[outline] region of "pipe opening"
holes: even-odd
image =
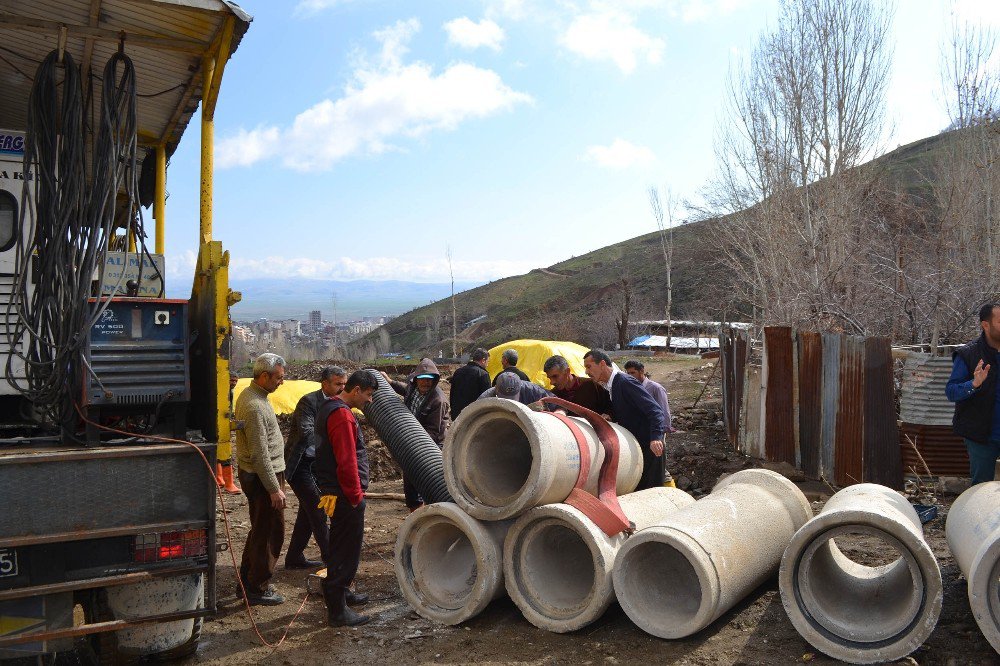
[[[841,638],[860,643],[873,643],[888,640],[907,631],[920,614],[924,601],[924,579],[913,554],[893,536],[877,528],[853,525],[831,530],[811,542],[800,558],[796,578],[796,590],[812,622]],[[864,614],[859,616],[856,610],[864,608]]]
[[[441,521],[422,529],[415,530],[410,549],[410,566],[414,588],[419,595],[434,605],[444,609],[460,609],[466,604],[478,578],[477,561],[474,547],[468,536],[453,523]]]
[[[525,599],[545,616],[558,619],[572,617],[584,609],[590,600],[595,581],[595,564],[589,547],[577,532],[558,521],[544,521],[524,533],[520,541],[519,572],[519,586]]]
[[[518,422],[504,414],[497,417],[482,417],[465,440],[471,443],[466,452],[466,471],[470,489],[479,501],[490,506],[503,506],[514,501],[527,482],[531,471],[533,459],[530,441]]]
[[[643,618],[652,627],[656,627],[655,635],[675,635],[681,627],[689,626],[695,621],[703,599],[702,587],[697,571],[684,554],[672,545],[655,541],[647,541],[631,549],[625,560],[617,563],[622,569],[621,580],[625,580],[624,589],[619,592],[619,599],[627,599],[632,611],[629,616]]]

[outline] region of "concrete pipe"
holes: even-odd
[[[782,603],[794,627],[808,642],[827,655],[850,663],[869,664],[901,659],[919,647],[934,629],[944,600],[939,566],[925,539],[918,515],[906,499],[892,489],[874,484],[859,484],[843,489],[830,498],[821,512],[795,534],[782,559],[779,580]],[[854,551],[864,554],[852,558]]]
[[[520,517],[511,528],[504,545],[504,579],[508,594],[532,624],[548,631],[563,633],[584,627],[600,617],[615,598],[612,580],[612,570],[617,552],[627,538],[624,533],[609,537],[579,510],[567,504],[551,504],[532,509]],[[687,493],[674,488],[653,488],[622,496],[619,501],[625,515],[640,529],[656,524],[675,511],[695,503]]]
[[[961,571],[968,581],[968,596],[971,609],[983,634],[996,651],[1000,653],[1000,481],[976,484],[964,492],[956,499],[949,512],[946,525],[946,536],[949,546]]]
[[[452,426],[444,446],[445,481],[455,503],[472,516],[482,520],[502,520],[516,517],[532,507],[564,501],[574,487],[579,473],[580,455],[577,441],[567,425],[552,415],[533,411],[520,403],[505,399],[487,398],[475,402],[466,408]],[[623,427],[612,424],[618,435],[620,446],[617,480],[617,494],[622,495],[636,489],[642,473],[642,455],[637,440]],[[604,458],[604,450],[594,430],[584,419],[572,418],[584,436],[591,455],[591,468],[586,490],[596,496],[600,468]]]
[[[618,600],[626,614],[643,630],[660,638],[677,639],[691,635],[707,626],[776,572],[784,549],[793,535],[813,515],[809,503],[797,487],[779,474],[764,469],[751,469],[738,472],[720,481],[711,494],[688,507],[670,514],[663,522],[635,533],[619,550],[613,573],[613,581]]]
[[[394,569],[402,594],[410,606],[424,618],[449,625],[456,625],[477,615],[494,599],[503,595],[502,551],[504,538],[512,521],[482,522],[469,516],[455,504],[443,502],[422,507],[409,515],[400,528],[396,541]]]

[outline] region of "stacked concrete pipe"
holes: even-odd
[[[795,534],[782,559],[779,580],[782,602],[793,625],[808,642],[827,655],[850,663],[867,664],[901,659],[920,646],[933,630],[939,617],[943,599],[942,581],[937,561],[924,538],[921,523],[915,510],[900,494],[887,487],[873,484],[858,484],[841,490],[830,498],[822,511]],[[859,535],[867,539],[875,539],[893,548],[899,556],[894,561],[878,566],[867,566],[854,561],[842,552],[834,539],[846,540],[850,535]]]
[[[623,533],[609,537],[578,509],[566,504],[551,504],[534,508],[520,517],[509,530],[504,546],[503,558],[504,578],[507,592],[528,620],[537,627],[553,632],[564,633],[584,627],[600,617],[615,598],[612,575],[616,554],[628,537]],[[671,513],[695,503],[688,494],[674,488],[653,488],[623,496],[619,500],[622,510],[639,530],[662,521]]]
[[[689,506],[670,514],[664,521],[635,533],[619,550],[613,572],[613,582],[619,603],[628,616],[643,630],[660,638],[677,639],[691,635],[707,626],[776,572],[783,552],[796,531],[812,517],[811,507],[800,490],[781,475],[767,470],[752,469],[738,472],[720,481],[711,494]]]
[[[510,400],[487,398],[475,402],[465,409],[450,429],[444,447],[444,477],[454,502],[470,515],[481,520],[503,520],[517,517],[532,507],[564,501],[575,486],[580,466],[580,448],[569,427],[551,414],[536,412],[521,404]],[[623,495],[635,489],[642,475],[642,455],[637,440],[622,427],[612,423],[620,442],[616,493]],[[584,419],[572,418],[583,434],[591,456],[591,467],[586,490],[596,496],[599,473],[605,452],[593,428]]]
[[[996,651],[1000,653],[1000,482],[988,482],[975,485],[962,493],[949,510],[946,526],[946,539],[960,569],[968,582],[968,596],[971,609],[983,634]]]
[[[502,549],[505,536],[512,521],[482,522],[469,516],[453,503],[439,503],[425,506],[410,514],[401,526],[396,542],[394,567],[398,583],[405,599],[416,612],[427,619],[450,625],[458,624],[477,615],[494,599],[503,595]]]

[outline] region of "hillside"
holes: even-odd
[[[456,295],[458,330],[457,348],[461,351],[473,346],[489,347],[516,338],[570,339],[589,345],[614,345],[616,338],[613,321],[622,300],[622,280],[627,278],[632,286],[632,319],[663,318],[666,289],[666,278],[659,234],[654,231],[529,273],[498,280]],[[728,277],[715,252],[715,225],[726,224],[724,218],[690,223],[674,230],[674,318],[739,319],[741,314],[720,311],[721,297],[729,288]],[[451,354],[451,301],[447,298],[410,311],[355,343],[349,351],[356,358],[368,358],[387,351],[423,352]],[[861,167],[880,171],[887,186],[918,199],[929,200],[934,161],[949,148],[954,132],[926,138],[898,148]]]

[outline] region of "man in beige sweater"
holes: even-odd
[[[285,600],[269,582],[274,573],[284,540],[284,444],[275,413],[268,400],[268,395],[276,390],[284,381],[285,359],[273,353],[263,353],[254,361],[253,380],[237,399],[234,411],[236,420],[244,425],[236,433],[236,456],[239,468],[239,481],[248,501],[251,527],[243,552],[239,575],[250,603],[254,605],[279,605]]]

